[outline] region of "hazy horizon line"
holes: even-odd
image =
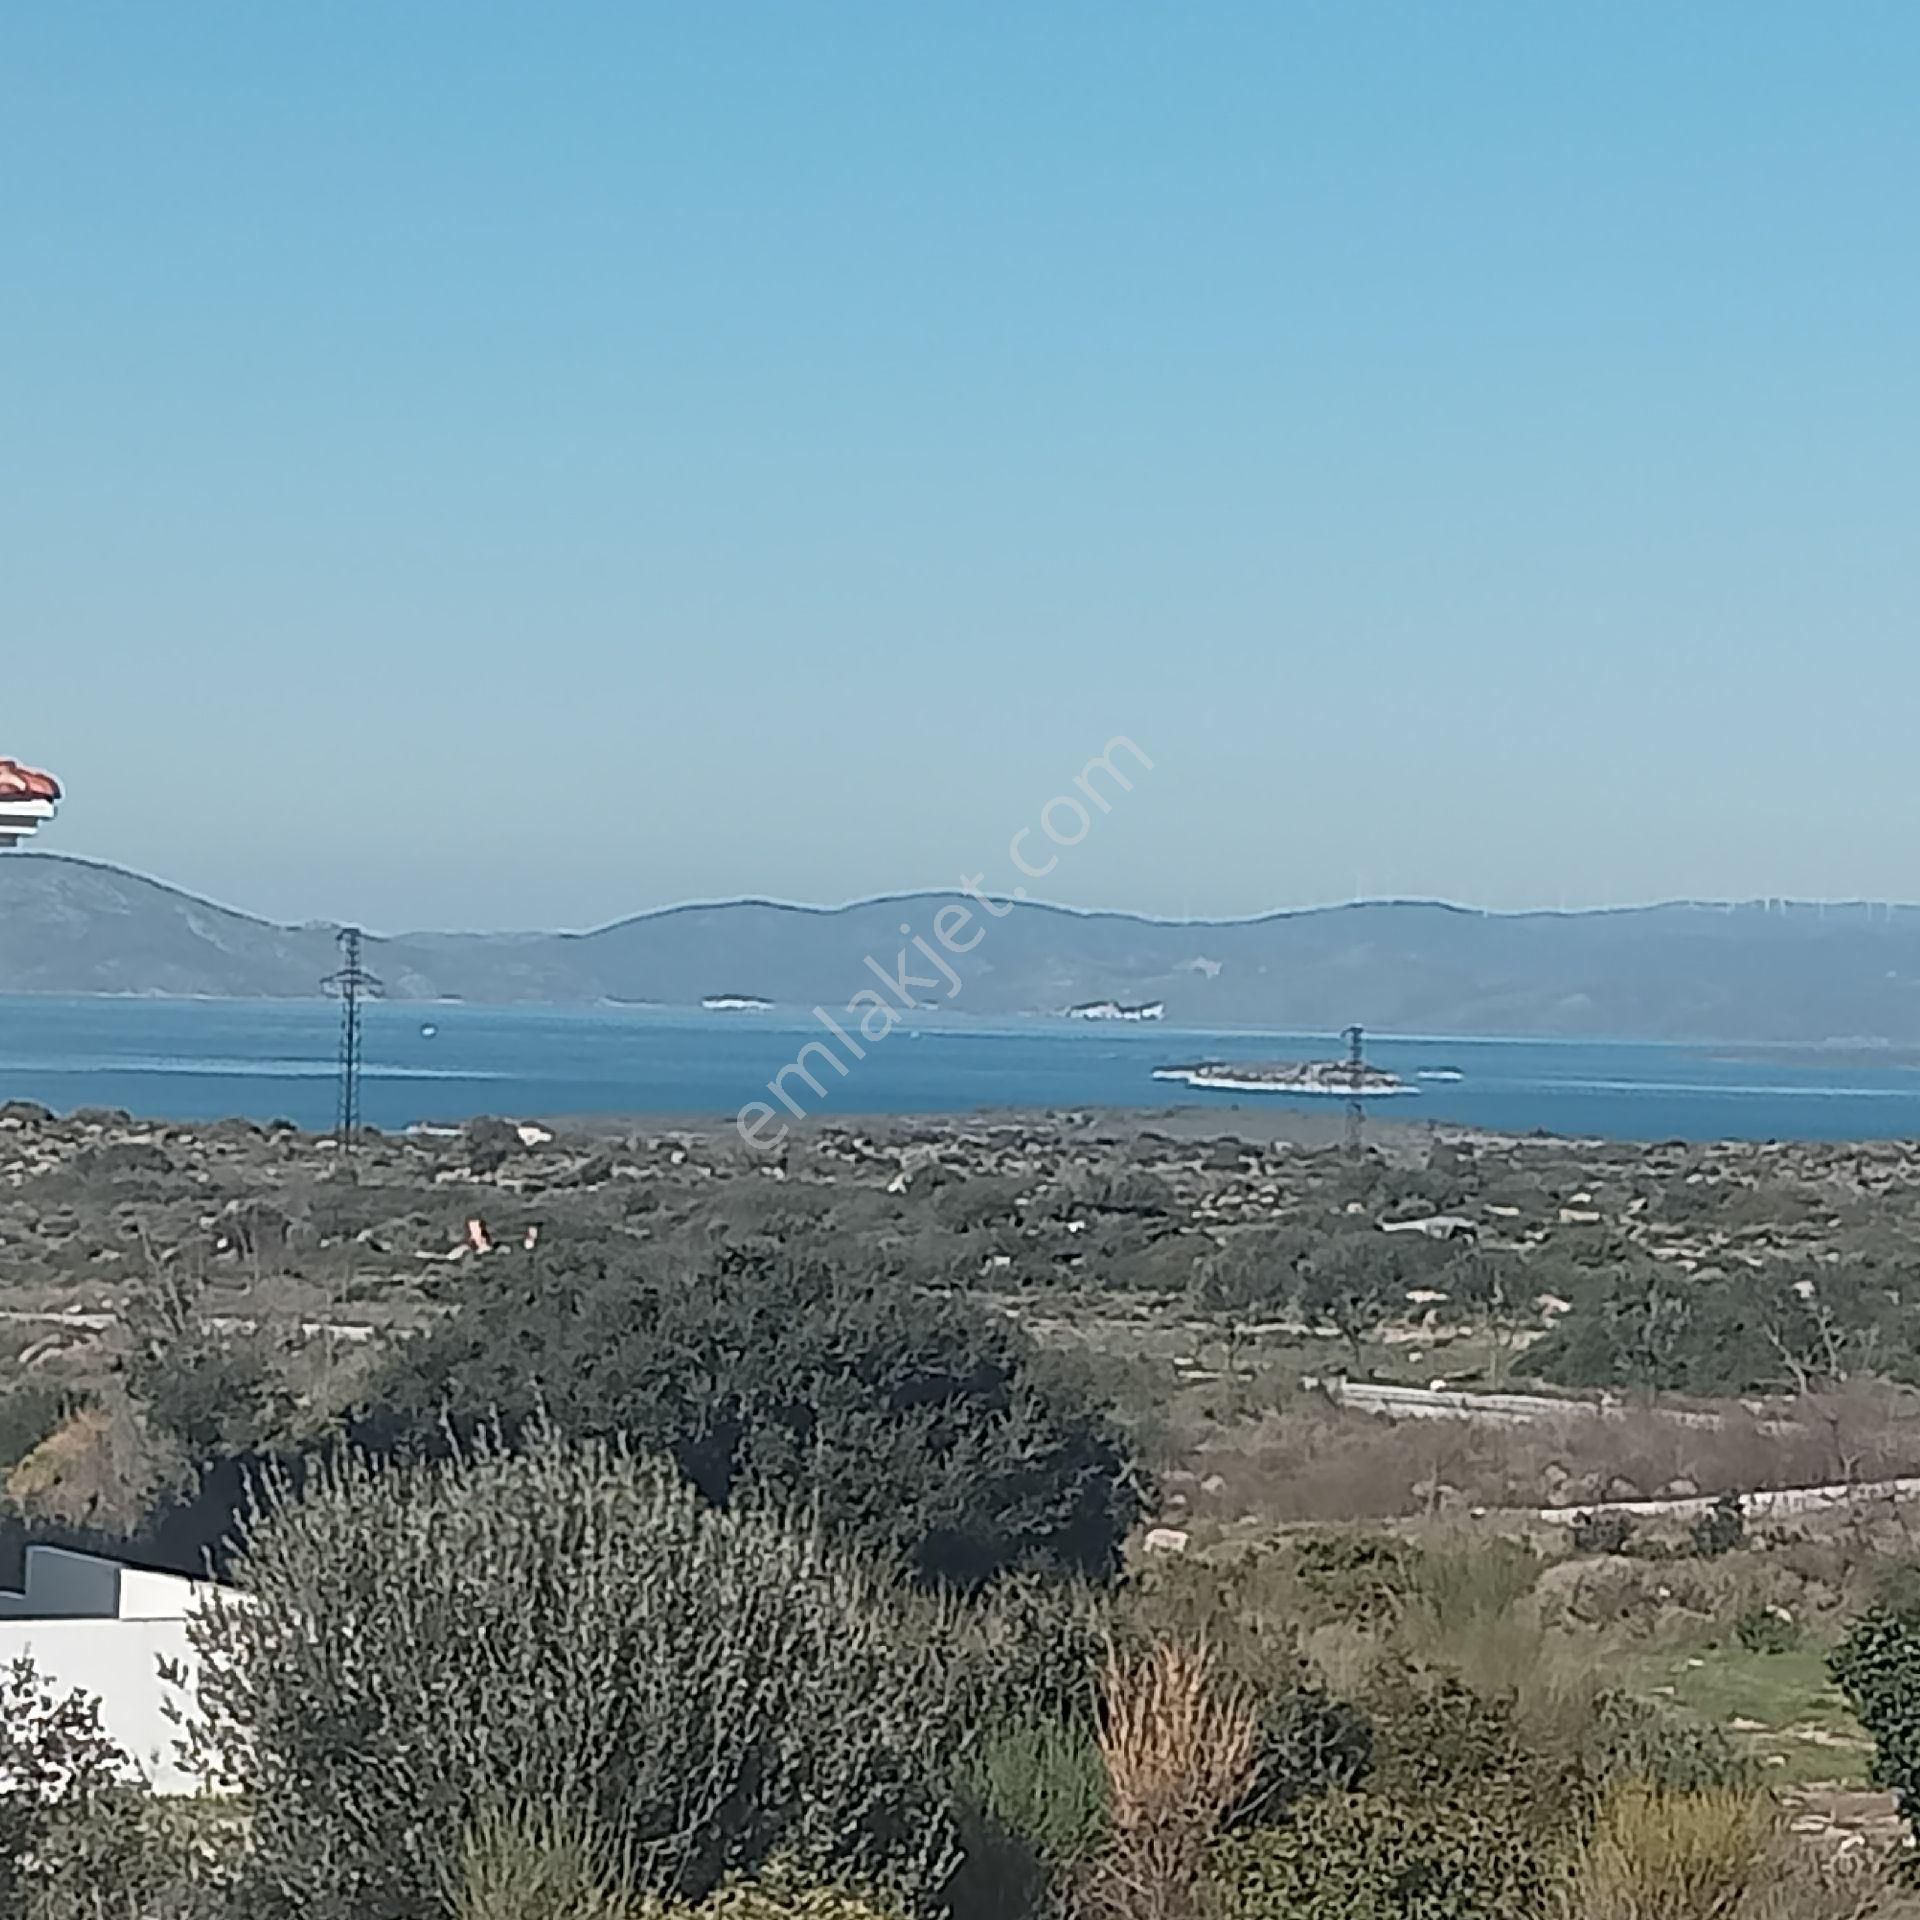
[[[984,899],[1082,919],[1117,918],[1160,927],[1201,928],[1245,927],[1278,920],[1366,910],[1422,909],[1490,920],[1571,919],[1679,910],[1763,914],[1880,912],[1890,916],[1917,911],[1920,903],[1855,897],[1820,899],[1781,895],[1743,897],[1671,896],[1575,906],[1488,907],[1432,895],[1402,894],[1360,896],[1232,914],[1167,914],[1120,906],[1089,907],[1032,898],[1025,893],[981,889]],[[361,925],[369,938],[386,942],[426,937],[587,939],[636,923],[682,913],[753,907],[824,916],[900,902],[968,897],[958,885],[897,888],[826,903],[754,893],[694,897],[629,911],[581,927],[541,926],[479,928],[404,926],[385,932]],[[288,933],[307,929],[337,931],[356,923],[325,918],[279,921],[110,859],[41,847],[21,849],[4,857],[79,866],[121,875],[256,924]]]

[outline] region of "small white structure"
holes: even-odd
[[[47,800],[11,798],[0,795],[0,848],[10,848],[30,839],[45,825],[52,821],[57,811],[56,803]]]
[[[168,1714],[192,1714],[197,1660],[188,1635],[188,1620],[221,1591],[211,1582],[131,1566],[102,1555],[55,1546],[29,1545],[24,1549],[24,1581],[15,1591],[0,1573],[0,1666],[26,1656],[56,1695],[78,1691],[99,1698],[105,1731],[162,1793],[197,1792],[199,1780],[182,1765],[178,1749],[184,1727]],[[180,1672],[184,1684],[174,1685],[163,1678],[163,1667]]]
[[[1473,1220],[1464,1216],[1441,1214],[1421,1218],[1380,1222],[1381,1231],[1388,1234],[1416,1233],[1435,1240],[1444,1241],[1478,1239],[1478,1226]]]
[[[12,848],[31,838],[55,817],[62,794],[59,783],[49,775],[24,766],[12,759],[0,757],[0,849]]]

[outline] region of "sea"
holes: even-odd
[[[997,1109],[1094,1109],[1340,1110],[1326,1097],[1211,1092],[1153,1078],[1155,1067],[1212,1058],[1240,1061],[1337,1058],[1340,1043],[1330,1035],[1204,1031],[1039,1019],[995,1022],[930,1017],[867,1047],[857,1062],[808,1014],[620,1008],[566,1009],[374,1002],[364,1012],[362,1117],[385,1130],[492,1114],[520,1118],[607,1116],[725,1117],[769,1096],[769,1083],[809,1040],[827,1040],[848,1070],[841,1077],[817,1053],[809,1057],[822,1094],[790,1075],[787,1085],[809,1114],[954,1114]],[[1643,1042],[1369,1035],[1368,1060],[1416,1086],[1418,1093],[1368,1102],[1370,1117],[1589,1138],[1812,1140],[1920,1138],[1920,1060],[1869,1049],[1753,1049]],[[189,1121],[235,1116],[323,1129],[335,1120],[340,1009],[329,1003],[0,996],[0,1098],[32,1099],[60,1111],[113,1107],[143,1118]]]

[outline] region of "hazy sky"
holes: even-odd
[[[126,863],[269,915],[420,925],[588,924],[675,899],[749,891],[818,901],[1011,872],[1007,844],[1044,806],[1116,734],[1155,763],[1032,890],[1075,903],[1215,914],[1384,892],[1512,906],[1700,895],[1920,896],[1920,231],[1920,11],[1908,5],[980,4],[83,4],[0,10],[0,746],[58,770],[72,797],[50,845]]]

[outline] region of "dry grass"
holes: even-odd
[[[1742,1920],[1765,1881],[1778,1847],[1778,1816],[1765,1796],[1732,1788],[1674,1793],[1635,1786],[1617,1791],[1602,1808],[1577,1867],[1569,1920]]]
[[[1142,1654],[1111,1653],[1103,1679],[1100,1747],[1112,1790],[1111,1840],[1088,1882],[1088,1906],[1102,1920],[1188,1920],[1194,1912],[1207,1851],[1234,1805],[1244,1797],[1251,1783],[1257,1738],[1256,1703],[1248,1690],[1225,1677],[1205,1646],[1159,1641]]]
[[[1887,1478],[1920,1470],[1920,1404],[1909,1394],[1861,1386],[1776,1407],[1764,1421],[1735,1401],[1714,1404],[1719,1426],[1696,1426],[1644,1412],[1509,1425],[1391,1420],[1329,1405],[1308,1395],[1251,1417],[1225,1422],[1175,1420],[1184,1461],[1198,1476],[1218,1475],[1226,1485],[1197,1515],[1226,1522],[1247,1516],[1282,1524],[1413,1517],[1447,1507],[1504,1509],[1605,1503],[1616,1480],[1648,1499],[1684,1480],[1704,1494]]]
[[[129,1531],[141,1523],[164,1476],[140,1411],[122,1389],[102,1395],[103,1403],[76,1412],[15,1466],[5,1483],[6,1498],[31,1518],[114,1531]]]
[[[467,1827],[457,1854],[444,1874],[447,1909],[453,1920],[639,1920],[641,1906],[629,1865],[595,1834],[588,1819],[573,1817],[557,1805],[539,1804],[483,1814]]]
[[[1862,1847],[1831,1854],[1798,1842],[1784,1828],[1778,1809],[1767,1796],[1733,1790],[1663,1792],[1638,1787],[1621,1790],[1604,1807],[1568,1883],[1563,1920],[1920,1920],[1920,1896],[1903,1884],[1896,1860]]]
[[[1895,1867],[1878,1859],[1822,1861],[1805,1848],[1782,1860],[1780,1868],[1752,1898],[1739,1920],[1920,1920],[1920,1896],[1903,1884]]]

